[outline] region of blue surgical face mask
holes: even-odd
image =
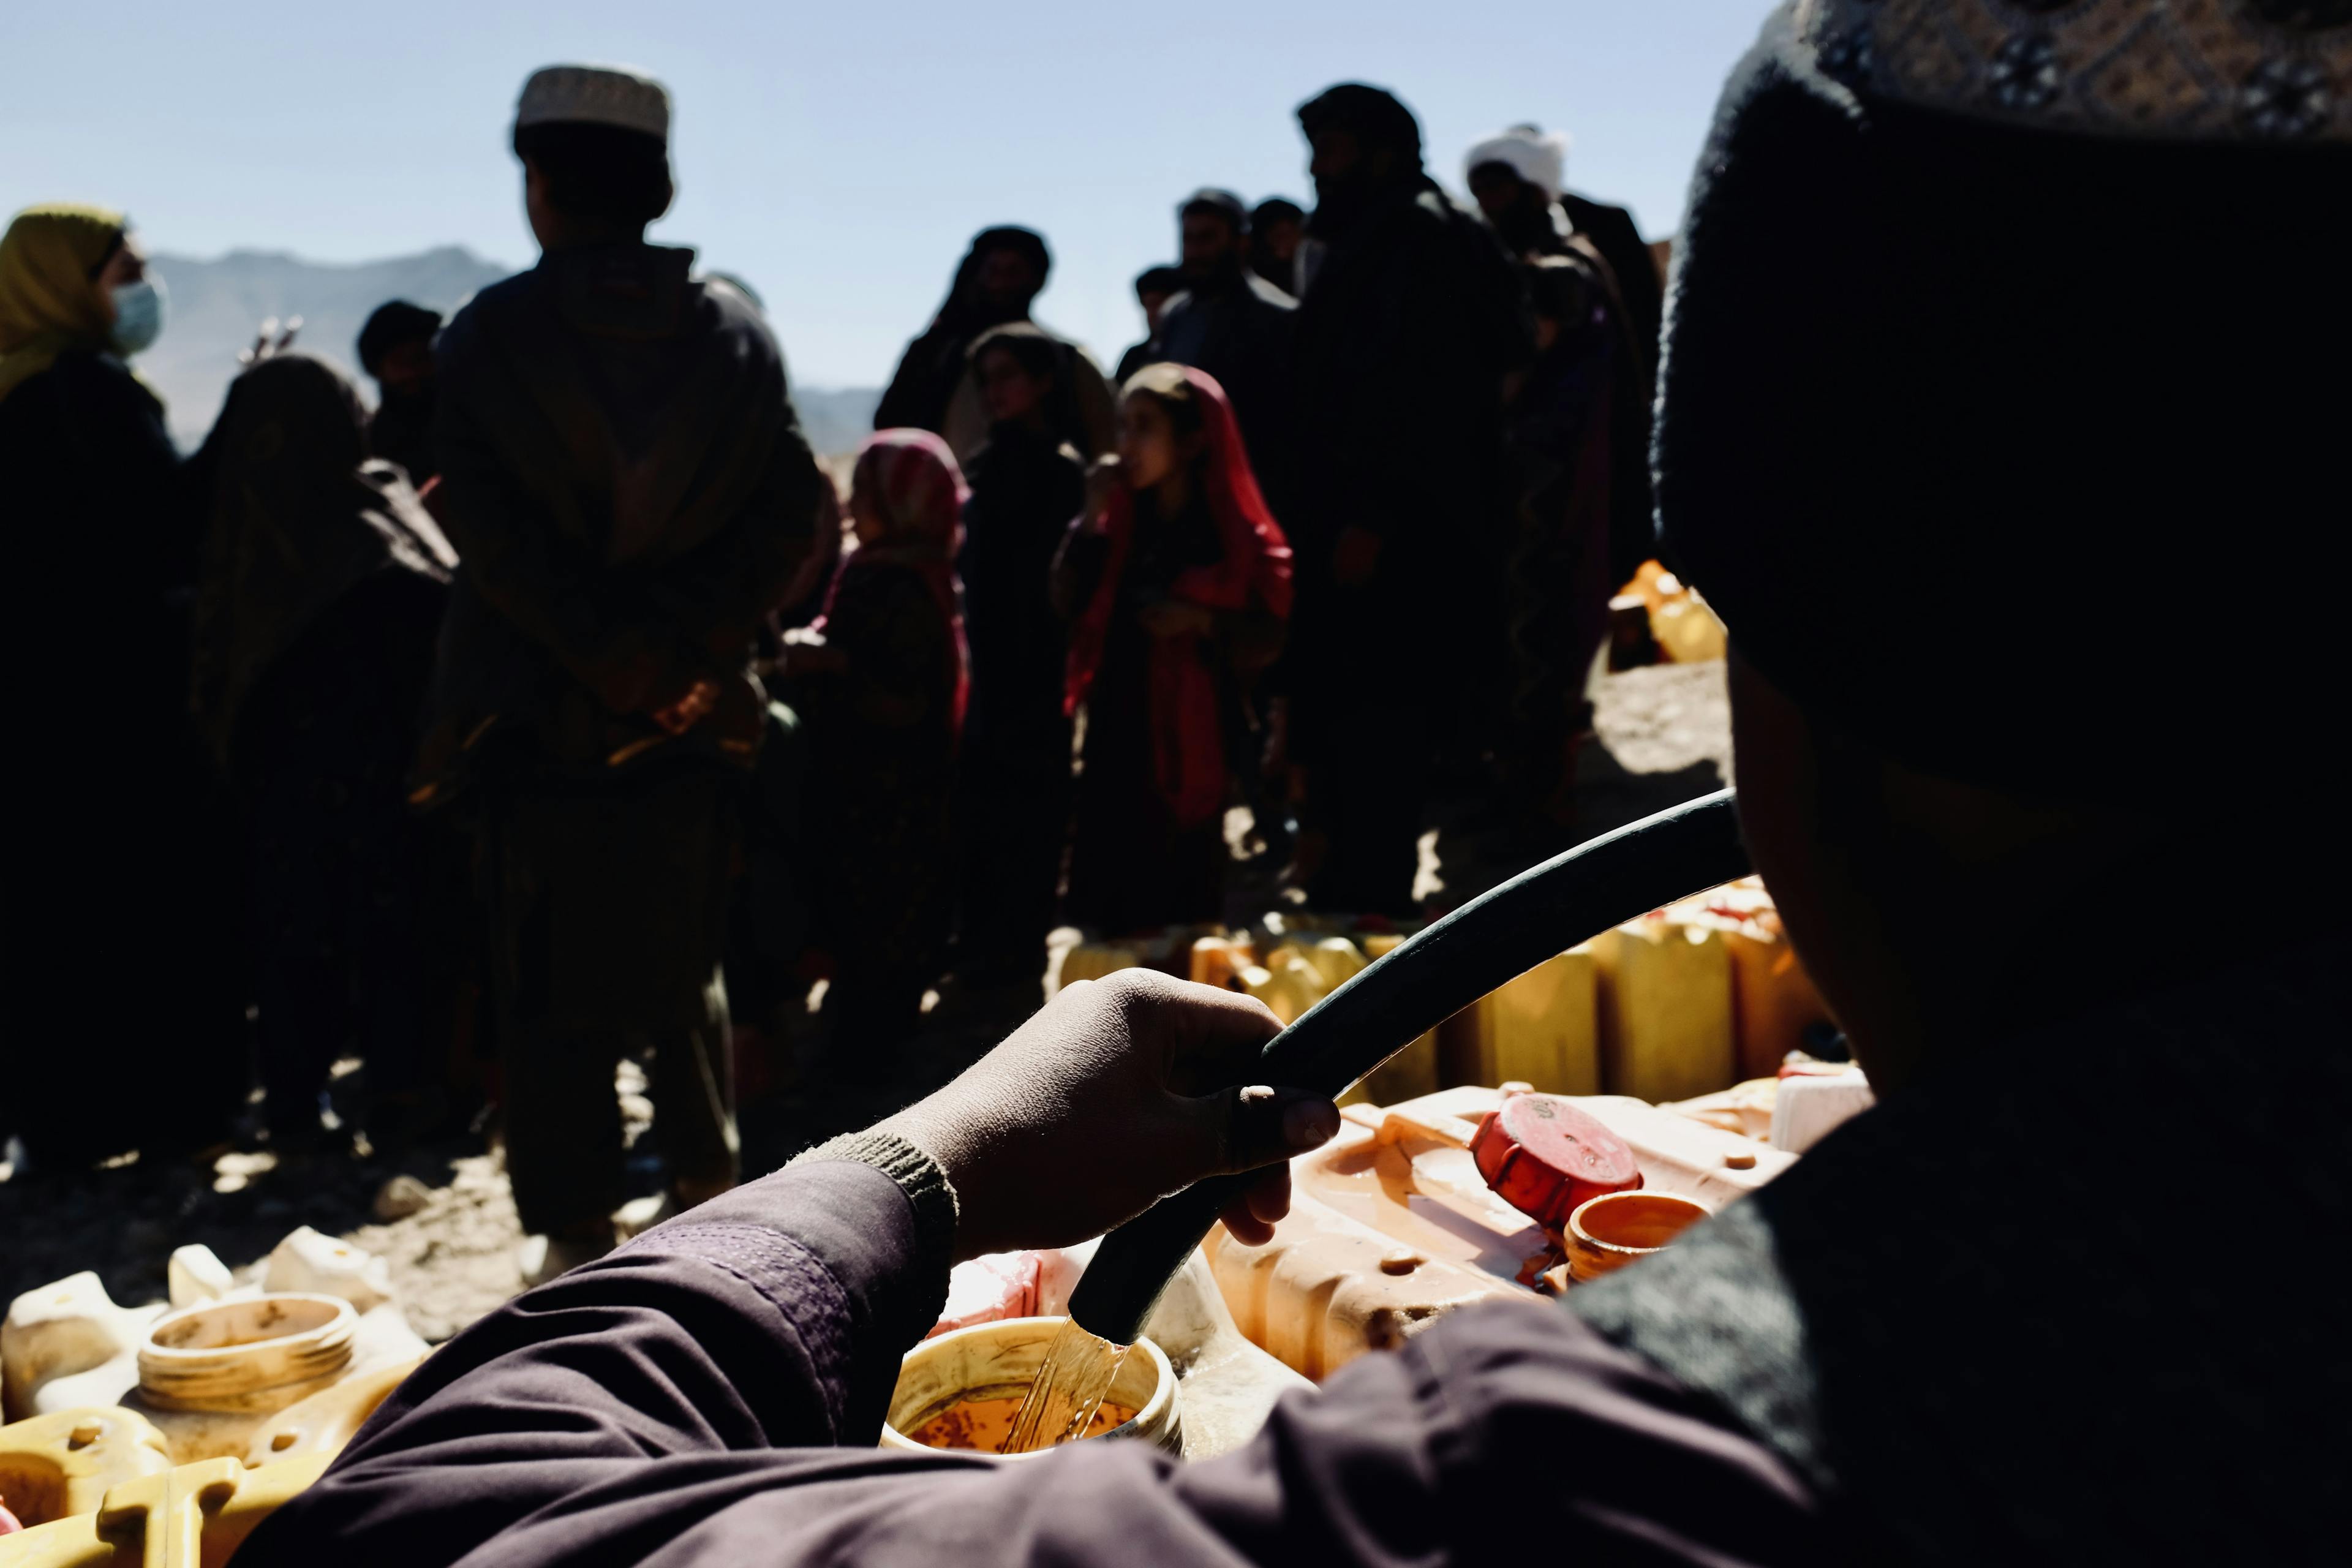
[[[144,279],[115,288],[110,293],[116,317],[111,334],[111,345],[119,354],[129,357],[151,346],[160,333],[163,322],[165,298],[159,279]]]

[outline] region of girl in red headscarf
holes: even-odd
[[[1071,918],[1111,934],[1220,918],[1227,858],[1222,826],[1232,770],[1246,760],[1248,682],[1278,655],[1292,595],[1290,551],[1258,488],[1225,394],[1213,379],[1197,369],[1158,363],[1137,374],[1122,395],[1118,464],[1071,534],[1057,563],[1057,593],[1066,606],[1083,606],[1072,632],[1065,706],[1087,714],[1067,896]]]
[[[922,994],[938,976],[952,906],[950,793],[968,680],[954,559],[966,487],[943,442],[926,431],[881,431],[867,440],[856,460],[848,510],[858,544],[836,570],[823,612],[806,631],[788,633],[781,668],[786,698],[807,728],[814,809],[813,838],[822,867],[817,921],[834,971],[824,1009],[841,1059],[876,1062],[872,1048],[899,1041],[916,1026]]]

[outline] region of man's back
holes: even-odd
[[[564,733],[651,711],[659,698],[699,676],[739,685],[755,621],[787,584],[810,539],[821,481],[787,397],[782,356],[750,303],[730,287],[690,279],[691,252],[624,242],[554,252],[533,269],[487,289],[446,329],[439,348],[444,405],[438,434],[448,526],[464,561],[444,659],[437,719],[471,727],[491,717],[529,717]]]

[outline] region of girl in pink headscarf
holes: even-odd
[[[1226,849],[1221,827],[1233,769],[1246,762],[1248,683],[1278,655],[1291,603],[1291,552],[1257,485],[1229,402],[1215,379],[1194,368],[1156,363],[1135,374],[1122,395],[1118,468],[1071,533],[1056,568],[1062,602],[1078,612],[1070,638],[1065,705],[1087,713],[1066,899],[1072,918],[1109,933],[1221,918]]]
[[[950,809],[955,748],[966,696],[966,667],[954,558],[966,487],[944,443],[926,431],[898,429],[869,437],[856,458],[848,508],[858,545],[838,566],[821,614],[807,631],[789,634],[781,668],[785,697],[807,727],[816,816],[812,835],[824,861],[816,919],[835,970],[824,1009],[842,1060],[874,1063],[872,1048],[902,1039],[918,1021],[921,996],[939,973],[952,900]]]

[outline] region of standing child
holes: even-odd
[[[809,726],[816,831],[824,861],[818,919],[835,966],[825,1005],[837,1050],[865,1053],[899,1042],[914,1028],[924,992],[939,972],[950,905],[950,790],[966,689],[965,661],[953,558],[965,484],[944,443],[926,431],[898,429],[870,437],[856,459],[849,506],[858,547],[838,567],[822,616],[806,632],[791,634],[781,664],[790,703]]]
[[[1085,468],[1055,416],[1070,403],[1060,343],[1025,323],[995,328],[976,342],[971,358],[992,423],[990,439],[973,457],[961,561],[972,676],[972,697],[961,750],[958,817],[962,826],[959,979],[976,989],[1041,984],[1070,803],[1070,725],[1063,710],[1067,632],[1050,603],[1050,574],[1055,550],[1085,502]]]
[[[1245,682],[1278,655],[1292,597],[1291,552],[1254,478],[1227,397],[1212,376],[1187,367],[1157,363],[1130,380],[1120,405],[1119,461],[1100,484],[1101,499],[1072,530],[1056,566],[1056,595],[1066,607],[1084,606],[1071,635],[1066,708],[1087,712],[1067,898],[1073,918],[1111,933],[1220,917],[1226,852],[1221,827],[1235,739],[1245,731]]]

